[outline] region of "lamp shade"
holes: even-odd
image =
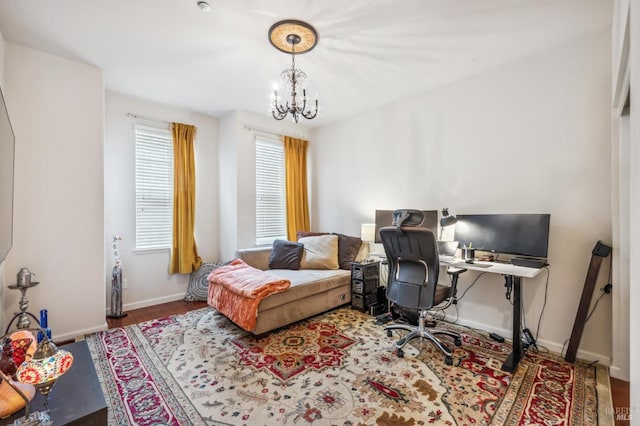
[[[369,223],[364,223],[366,224],[361,224],[361,240],[367,242],[373,242],[375,239],[375,224]]]
[[[73,356],[69,351],[58,349],[52,342],[47,339],[40,344],[31,359],[20,366],[16,373],[18,380],[22,383],[34,385],[37,388],[43,387],[44,388],[49,387],[61,376],[66,373],[73,363]]]
[[[449,208],[444,208],[442,211],[442,216],[440,220],[440,223],[441,227],[445,227],[453,225],[458,222],[456,217],[449,214],[448,209]]]

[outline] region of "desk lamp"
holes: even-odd
[[[38,345],[32,357],[21,364],[17,369],[16,376],[20,383],[33,385],[39,391],[43,394],[45,398],[44,402],[45,410],[48,404],[49,395],[57,379],[68,371],[73,362],[73,356],[70,352],[58,348],[48,337],[46,331],[40,328],[27,329],[29,331],[42,332],[43,339]],[[25,412],[25,417],[19,419],[14,422],[14,425],[52,425],[51,419],[46,411],[41,411],[29,414],[29,401],[24,394],[9,380],[6,382],[26,401]]]
[[[442,236],[443,229],[446,227],[453,225],[458,222],[456,217],[449,214],[448,209],[449,208],[443,208],[442,212],[442,216],[440,220],[440,235],[438,239],[441,240]]]

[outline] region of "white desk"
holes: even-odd
[[[521,334],[521,282],[522,278],[533,278],[541,272],[543,268],[532,268],[514,265],[506,263],[500,263],[480,261],[474,261],[474,263],[467,263],[461,259],[454,259],[453,261],[440,263],[444,266],[451,266],[476,271],[502,275],[505,280],[505,286],[512,289],[513,293],[512,303],[513,307],[512,352],[502,366],[503,371],[514,372],[518,363],[522,357]]]

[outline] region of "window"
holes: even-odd
[[[172,242],[173,198],[173,143],[170,131],[163,129],[145,127],[136,125],[134,129],[135,133],[135,169],[136,213],[136,249],[151,249],[170,248]]]
[[[285,179],[284,150],[282,142],[274,139],[269,139],[262,136],[256,138],[256,245],[265,245],[270,244],[276,239],[287,239],[286,218]]]

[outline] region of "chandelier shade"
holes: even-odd
[[[282,52],[291,54],[292,66],[281,73],[280,78],[284,87],[290,92],[290,98],[283,104],[276,87],[271,96],[271,114],[277,120],[283,120],[289,113],[296,124],[301,116],[309,120],[315,118],[318,111],[318,100],[316,96],[313,109],[307,109],[309,101],[304,84],[307,77],[305,72],[296,68],[295,59],[296,55],[308,52],[316,46],[318,39],[317,31],[310,25],[302,21],[294,20],[285,20],[274,23],[269,30],[269,40],[274,47]]]

